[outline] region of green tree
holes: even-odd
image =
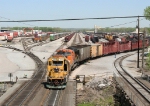
[[[150,6],[149,6],[145,8],[144,11],[144,16],[149,16],[150,16]],[[150,20],[150,17],[144,17],[147,19],[145,20]]]
[[[144,11],[144,16],[150,16],[150,6],[149,6],[145,8]],[[145,17],[145,19],[150,21],[150,17]],[[147,29],[148,33],[150,33],[150,28]]]

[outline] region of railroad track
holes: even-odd
[[[11,97],[4,101],[2,105],[3,106],[16,106],[27,105],[31,103],[31,102],[35,95],[36,96],[35,92],[37,92],[39,87],[43,87],[44,86],[40,86],[43,81],[45,74],[46,70],[45,72],[45,67],[43,62],[36,56],[30,52],[30,50],[32,47],[42,45],[46,43],[50,43],[48,42],[43,42],[37,43],[34,45],[30,45],[29,47],[28,39],[22,38],[22,44],[24,48],[24,50],[21,50],[13,47],[9,45],[4,45],[0,47],[3,47],[16,50],[22,52],[26,54],[32,58],[34,59],[37,64],[38,68],[38,70],[34,76],[33,76],[31,80],[27,82],[22,86],[15,92],[11,96]],[[48,93],[48,97],[46,96],[42,97],[42,100],[41,101],[37,101],[42,105],[47,103],[47,105],[52,104],[52,103],[51,103],[53,98],[55,97],[55,103],[53,101],[53,103],[56,106],[57,103],[56,100],[58,100],[60,96],[60,91],[57,91],[58,93],[57,97],[55,93],[55,91],[51,91],[50,89],[50,91],[45,89],[46,90],[42,93],[44,94]],[[61,46],[63,46],[67,45],[65,44],[63,45]],[[46,103],[45,101],[46,99]],[[50,100],[51,102],[49,102]]]
[[[31,100],[36,95],[35,92],[41,84],[44,78],[45,74],[45,68],[43,62],[36,56],[30,52],[30,49],[35,46],[41,45],[49,42],[40,42],[39,44],[33,45],[29,47],[25,40],[27,40],[23,38],[22,41],[22,45],[23,43],[24,50],[21,50],[13,47],[9,45],[1,46],[3,47],[16,50],[22,52],[26,54],[32,58],[34,59],[37,64],[38,68],[38,70],[34,76],[33,76],[31,80],[25,83],[15,92],[14,91],[13,95],[3,102],[2,106],[15,106],[28,105]],[[64,91],[55,90],[45,90],[44,92],[46,93],[48,91],[48,97],[47,96],[43,97],[40,103],[41,103],[41,105],[45,104],[45,106],[51,106],[51,105],[48,104],[52,104],[52,106],[57,106],[56,105],[61,102],[59,102],[60,100],[58,99],[62,96],[62,92]],[[49,98],[47,100],[45,98]],[[64,46],[67,44],[62,45]],[[45,103],[45,99],[46,101]]]
[[[50,42],[51,41],[46,41],[37,43],[31,42],[31,39],[22,38],[22,40],[21,38],[22,44],[24,48],[24,49],[26,52],[30,51],[30,49],[36,46],[39,46]],[[30,45],[30,46],[29,47],[29,45]]]
[[[61,90],[51,90],[51,92],[50,92],[46,101],[44,105],[45,106],[57,106],[58,104],[58,98],[59,100]]]
[[[76,82],[74,81],[69,81],[65,89],[63,90],[51,90],[44,105],[45,106],[76,106]]]
[[[116,74],[115,77],[116,80],[126,93],[132,101],[136,106],[150,106],[150,89],[147,87],[142,83],[135,78],[130,75],[125,69],[123,69],[122,65],[122,61],[126,58],[134,54],[129,54],[124,56],[123,56],[117,59],[114,63],[114,65],[119,75]]]
[[[25,45],[23,40],[23,45],[25,49],[25,51],[23,51],[19,49],[9,46],[3,46],[3,47],[16,50],[17,51],[23,52],[29,56],[37,63],[38,69],[36,73],[34,75],[31,80],[30,80],[23,86],[19,89],[12,95],[11,96],[11,97],[4,101],[5,102],[1,105],[3,106],[19,106],[23,105],[25,101],[29,98],[30,98],[31,95],[34,91],[41,83],[45,75],[46,70],[45,72],[45,70],[44,63],[36,56],[30,52],[28,52],[31,48],[32,47],[28,48],[26,44]]]

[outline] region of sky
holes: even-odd
[[[0,21],[21,20],[46,20],[61,19],[82,18],[94,18],[111,17],[115,17],[134,16],[143,15],[144,11],[144,9],[148,6],[150,6],[150,0],[1,0],[0,3],[1,4],[0,9]],[[129,18],[127,19],[119,19],[99,20],[81,20],[67,21],[63,21],[35,22],[26,22],[20,23],[16,22],[14,23],[10,22],[8,23],[0,22],[0,27],[24,27],[22,26],[29,27],[36,27],[34,26],[41,27],[50,27],[71,28],[94,28],[94,25],[98,26],[102,28],[114,26],[115,27],[135,27],[137,24],[137,22],[131,22],[137,20],[137,18]],[[145,20],[144,18],[140,18],[140,27],[150,27],[150,21]],[[123,24],[126,23],[128,24],[117,26],[115,25]]]

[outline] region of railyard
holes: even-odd
[[[99,104],[99,101],[95,98],[101,98],[103,101],[104,97],[103,92],[100,90],[106,88],[109,86],[113,88],[110,89],[114,89],[110,92],[108,97],[113,98],[115,88],[115,86],[113,82],[114,73],[116,69],[115,68],[113,64],[115,64],[113,62],[118,58],[126,54],[130,54],[134,52],[129,52],[127,53],[113,54],[90,60],[84,62],[73,71],[71,72],[67,86],[65,90],[52,90],[46,89],[44,85],[46,81],[46,77],[40,80],[42,81],[36,85],[39,87],[32,86],[34,87],[30,86],[30,93],[26,93],[28,96],[27,98],[24,93],[23,93],[24,99],[22,99],[20,104],[31,105],[31,106],[36,105],[47,105],[49,104],[55,106],[75,106],[79,103],[85,103],[89,102],[92,97],[92,101],[97,101],[96,103]],[[13,98],[15,98],[14,92],[19,89],[19,91],[24,92],[21,89],[25,88],[22,84],[26,83],[30,83],[32,80],[38,82],[39,78],[35,80],[34,80],[34,76],[38,75],[38,71],[41,67],[40,64],[43,67],[46,67],[47,59],[59,48],[66,48],[72,45],[82,44],[85,45],[93,44],[89,41],[88,43],[84,41],[84,38],[82,34],[77,34],[76,36],[72,37],[72,39],[68,42],[63,45],[64,39],[65,38],[61,38],[55,41],[49,42],[49,40],[39,43],[35,43],[30,39],[32,38],[26,39],[22,39],[22,43],[17,44],[15,45],[7,44],[3,44],[1,48],[3,50],[7,50],[8,54],[13,51],[14,52],[18,54],[21,52],[21,55],[23,59],[30,58],[28,59],[31,59],[27,61],[32,61],[33,66],[32,73],[26,72],[25,71],[23,75],[17,74],[13,74],[12,78],[14,83],[15,78],[17,78],[13,76],[18,76],[17,82],[14,84],[2,95],[0,100],[4,102],[0,102],[4,105],[7,100],[14,100],[9,98],[10,95],[13,95]],[[131,66],[132,68],[132,76],[133,74],[135,78],[141,76],[141,73],[137,72],[138,69],[134,67],[136,63],[132,64],[128,64],[127,61],[126,59],[123,65],[125,64],[125,69],[129,71]],[[86,84],[82,86],[82,83],[76,83],[76,75],[85,75],[85,80]],[[31,65],[28,62],[24,63],[24,60],[19,60],[19,62],[18,63],[19,56],[14,58],[18,58],[16,64],[19,63],[23,64],[27,64]],[[28,55],[32,57],[35,57],[39,61],[42,63],[36,62],[35,64],[29,56],[28,58]],[[130,58],[130,61],[136,61],[136,54]],[[15,69],[11,68],[12,71],[8,71],[8,73],[7,74],[17,70],[14,65],[9,67],[14,67],[14,68]],[[115,102],[115,98],[114,100],[112,99],[109,103],[113,105]],[[44,70],[47,70],[43,68],[42,71],[44,72],[39,75],[44,75],[46,71]],[[132,101],[129,102],[133,103],[135,102],[131,99],[134,98],[129,95],[128,96]],[[9,78],[6,74],[7,82],[11,81],[10,80]],[[119,86],[116,87],[124,90],[124,88]],[[88,96],[93,95],[90,99],[85,96]],[[20,89],[21,85],[22,86],[24,87]],[[23,76],[27,74],[27,77]],[[22,94],[20,93],[16,93],[20,95]],[[36,66],[36,67],[33,65],[38,64]],[[7,70],[11,70],[9,69],[4,69]],[[18,52],[16,48],[18,48]],[[5,65],[4,63],[5,67],[8,67]],[[24,69],[20,69],[21,71]],[[120,101],[118,100],[118,102],[122,102]],[[19,103],[18,101],[15,103]],[[107,103],[104,105],[108,105]],[[31,69],[26,69],[29,70]],[[90,92],[89,94],[87,93]]]

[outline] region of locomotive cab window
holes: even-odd
[[[64,61],[64,71],[67,71],[68,70],[67,65],[67,61]]]
[[[71,53],[70,52],[66,52],[67,55],[71,55]]]
[[[51,66],[51,61],[49,61],[48,64],[49,65]]]
[[[62,66],[63,65],[63,61],[53,61],[53,66]]]

